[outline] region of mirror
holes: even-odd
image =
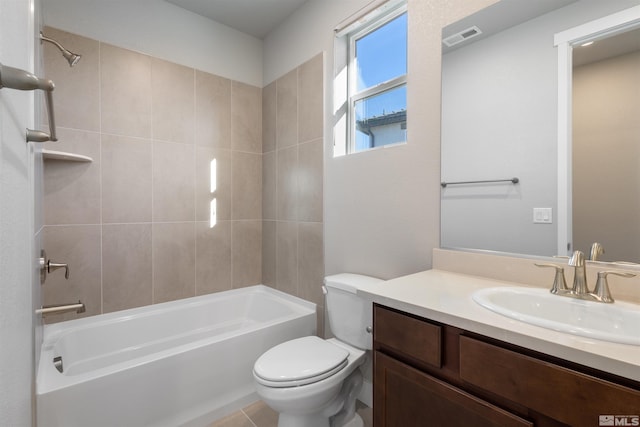
[[[573,150],[570,155],[559,140],[559,50],[554,44],[554,35],[595,20],[638,5],[637,0],[614,0],[603,2],[584,0],[549,1],[503,0],[443,29],[442,86],[442,149],[441,169],[443,185],[441,200],[441,247],[477,249],[538,256],[564,255],[577,248],[588,254],[591,243],[598,240],[605,248],[603,260],[640,262],[640,246],[639,200],[631,201],[631,193],[640,193],[637,167],[640,162],[640,131],[636,119],[623,122],[622,117],[638,117],[639,80],[628,83],[627,94],[635,93],[635,106],[624,105],[617,100],[605,103],[602,98],[609,89],[586,89],[585,81],[602,80],[583,77],[591,66],[581,58],[589,48],[574,48],[576,69],[580,71],[573,79],[579,86],[574,89],[574,124],[584,127],[574,129]],[[626,147],[635,147],[632,153],[611,146],[614,132],[622,134]],[[637,45],[634,53],[618,52],[615,57],[638,56]],[[635,165],[635,170],[622,172],[621,163]],[[620,156],[615,159],[606,159],[601,155],[614,151]],[[609,59],[600,57],[589,63],[601,66]],[[587,156],[587,146],[605,148]],[[604,121],[609,128],[594,129],[595,123]],[[603,44],[603,36],[599,35],[593,47]],[[627,33],[632,45],[638,33]],[[637,237],[628,237],[632,229],[639,229]],[[620,196],[616,201],[608,197],[613,192]],[[605,111],[609,120],[601,120]]]

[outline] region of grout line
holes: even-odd
[[[154,140],[153,101],[153,82],[151,84],[151,106],[150,104],[151,116],[150,136],[151,144],[151,223],[150,221],[151,227],[151,305],[155,304],[155,288],[156,284],[155,275],[155,271],[154,254],[155,250],[154,215],[155,215],[154,208],[154,173],[156,168],[155,159],[155,154],[156,144]],[[153,78],[153,58],[150,56],[150,78],[151,82]]]
[[[103,173],[102,150],[102,77],[102,69],[101,65],[102,61],[102,43],[98,41],[98,109],[99,121],[98,125],[99,147],[99,156],[100,174],[99,181],[100,203],[100,313],[104,313],[104,274],[103,270],[104,266],[103,257],[104,257],[103,248],[104,241],[103,236],[104,231],[103,226],[103,181],[102,177]]]
[[[235,267],[234,246],[234,231],[235,227],[234,202],[233,181],[234,169],[234,151],[233,124],[233,80],[230,80],[229,87],[229,130],[230,146],[229,157],[230,161],[229,192],[229,216],[231,221],[230,250],[230,283],[231,289],[235,289],[234,265]]]
[[[279,220],[279,211],[280,209],[279,204],[278,179],[280,174],[278,160],[278,154],[279,150],[278,143],[278,90],[278,80],[276,80],[274,90],[274,103],[273,107],[275,111],[274,114],[275,118],[274,122],[274,142],[275,184],[274,199],[275,209],[275,220]],[[274,248],[275,252],[274,257],[274,268],[273,287],[278,290],[278,264],[279,260],[278,251],[278,231],[279,227],[277,221],[275,224],[274,237]]]
[[[198,208],[197,198],[198,200],[197,183],[198,178],[197,169],[197,161],[196,130],[196,125],[197,117],[196,110],[197,104],[196,99],[197,95],[196,80],[196,72],[195,68],[191,68],[193,77],[193,110],[192,133],[193,155],[193,168],[194,172],[193,189],[194,197],[193,201],[194,215],[194,274],[193,295],[197,296],[197,287],[198,279],[197,275],[198,253],[198,247],[197,243],[198,233],[197,221],[198,215]]]
[[[244,410],[245,409],[241,409],[240,412],[245,415],[245,416],[249,421],[251,423],[253,427],[258,427]]]

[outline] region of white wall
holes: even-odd
[[[46,25],[167,60],[173,62],[252,85],[262,87],[262,41],[256,38],[161,0],[45,0],[44,5],[44,21]]]
[[[481,1],[409,0],[408,144],[333,158],[332,104],[333,82],[333,27],[370,2],[365,1],[311,0],[290,17],[288,21],[266,38],[264,46],[265,60],[265,84],[322,50],[326,51],[325,90],[325,192],[324,196],[325,244],[325,274],[348,271],[389,278],[429,268],[431,264],[431,249],[439,246],[440,115],[440,33],[443,25],[489,4],[491,0]]]
[[[33,180],[34,166],[33,144],[25,144],[25,128],[33,128],[34,118],[34,92],[25,92],[4,88],[0,92],[0,415],[0,426],[29,426],[33,424],[33,405],[35,353],[34,334],[36,321],[34,310],[40,285],[33,283],[35,245],[33,245],[34,227],[34,191]],[[33,71],[34,67],[34,15],[32,11],[33,0],[0,0],[0,64]]]
[[[615,11],[637,4],[637,0],[618,0],[607,2],[583,0],[448,54],[443,58],[442,147],[442,178],[446,181],[486,180],[519,177],[519,185],[508,184],[448,187],[443,191],[442,210],[442,246],[447,247],[461,247],[550,256],[556,254],[557,240],[557,106],[557,52],[553,44],[553,34]],[[533,224],[534,207],[554,209],[554,224]]]

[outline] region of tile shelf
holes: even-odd
[[[90,157],[73,153],[43,149],[42,151],[43,159],[46,160],[58,160],[62,161],[85,162],[91,162],[94,160]]]

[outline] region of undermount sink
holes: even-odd
[[[541,327],[584,337],[618,343],[634,345],[640,345],[640,305],[621,302],[610,304],[580,300],[551,294],[547,289],[519,287],[496,287],[481,289],[472,295],[473,300],[481,306],[494,312],[514,319]]]

